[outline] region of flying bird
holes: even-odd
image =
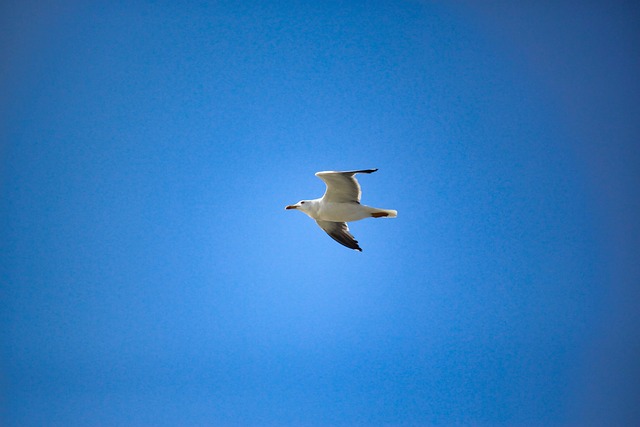
[[[357,173],[371,174],[379,169],[367,169],[365,170],[343,171],[330,171],[316,172],[316,176],[323,180],[326,185],[326,190],[322,198],[310,200],[303,200],[293,205],[287,205],[285,209],[295,209],[301,211],[310,217],[332,238],[339,243],[351,249],[362,251],[354,237],[349,231],[347,222],[357,221],[368,217],[379,218],[384,217],[393,218],[397,217],[397,211],[372,207],[360,204],[361,194],[361,188],[355,177]]]

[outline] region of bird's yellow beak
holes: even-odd
[[[297,206],[293,205],[289,205],[285,207],[286,210],[293,209],[297,209]]]

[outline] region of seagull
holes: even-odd
[[[323,180],[326,185],[326,190],[322,198],[310,200],[303,200],[293,205],[285,206],[286,210],[295,209],[301,211],[313,219],[334,240],[348,248],[363,252],[348,227],[347,222],[357,221],[368,217],[379,218],[383,217],[392,218],[397,217],[397,211],[372,207],[360,204],[361,194],[361,188],[354,174],[362,173],[371,174],[379,169],[366,169],[364,170],[342,171],[328,171],[316,172],[316,176]]]

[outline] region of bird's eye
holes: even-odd
[[[304,204],[306,202],[302,201],[301,204]]]

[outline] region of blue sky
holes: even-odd
[[[78,425],[176,426],[359,425],[630,425],[640,423],[640,337],[638,333],[638,258],[639,106],[638,7],[629,2],[541,5],[404,2],[92,2],[31,2],[4,2],[0,9],[0,114],[0,256],[2,424],[7,426]],[[364,253],[340,247],[303,214],[284,210],[285,205],[321,195],[325,188],[315,171],[379,168],[377,173],[360,177],[364,204],[399,210],[398,218],[356,222],[350,226]]]

